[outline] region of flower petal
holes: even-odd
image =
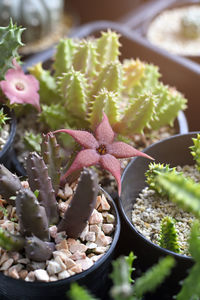
[[[68,134],[74,138],[76,142],[77,142],[82,146],[85,148],[90,149],[96,149],[99,145],[97,141],[94,136],[90,133],[86,131],[78,130],[65,129],[61,129],[53,132],[54,133],[56,133],[63,132]]]
[[[120,162],[113,156],[109,154],[107,154],[100,156],[100,158],[99,163],[101,164],[103,168],[110,172],[115,178],[117,182],[118,186],[118,193],[120,197],[121,191],[121,169]]]
[[[112,143],[112,142],[114,138],[114,133],[107,117],[105,113],[103,113],[103,119],[99,125],[97,127],[95,132],[95,136],[99,143],[100,144],[107,144]]]
[[[107,152],[112,155],[116,157],[117,158],[127,158],[137,156],[141,156],[149,159],[153,159],[153,158],[142,152],[127,144],[123,142],[114,142],[114,143],[107,145]]]
[[[84,167],[88,167],[96,164],[99,162],[99,158],[100,156],[95,150],[91,149],[86,149],[79,152],[76,157],[72,164],[65,174],[62,176],[61,181],[62,181],[72,173],[77,170],[81,169]]]

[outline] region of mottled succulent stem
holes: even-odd
[[[7,168],[2,165],[0,165],[0,192],[1,196],[6,200],[10,200],[8,199],[12,196],[15,196],[17,191],[21,189],[22,187],[21,183],[18,177],[11,173]]]
[[[43,241],[35,236],[31,237],[28,237],[26,238],[25,249],[26,254],[28,258],[35,261],[42,262],[47,260],[51,258],[52,254],[52,253],[55,249],[55,247],[54,243],[51,243]]]
[[[0,228],[0,248],[1,246],[4,250],[11,251],[18,251],[24,248],[25,240],[24,238],[20,236],[14,235],[7,231],[2,228]]]
[[[38,200],[42,206],[44,206],[49,222],[49,224],[55,224],[58,220],[58,216],[57,203],[55,195],[55,192],[52,186],[51,179],[48,174],[48,169],[44,162],[44,161],[37,153],[33,152],[34,153],[30,153],[27,159],[27,172],[29,184],[32,191],[38,190],[39,191]]]
[[[85,169],[81,174],[78,184],[77,188],[69,206],[65,213],[63,218],[58,225],[58,231],[65,231],[68,236],[74,238],[78,238],[81,233],[85,227],[90,216],[95,206],[97,197],[98,191],[97,175],[90,169]],[[75,223],[74,220],[78,220]]]
[[[61,158],[59,149],[60,149],[55,136],[54,137],[53,133],[50,133],[46,135],[43,135],[43,142],[41,146],[41,153],[45,163],[47,165],[48,169],[48,174],[51,179],[53,188],[56,194],[57,194],[59,188],[60,178]]]
[[[45,212],[45,208],[39,204],[39,203],[36,197],[32,191],[28,189],[21,189],[21,190],[17,192],[16,201],[16,212],[18,216],[19,220],[21,234],[25,236],[30,236],[33,234],[39,238],[48,241],[49,239],[48,220]]]
[[[159,242],[160,246],[176,253],[178,253],[180,252],[180,248],[179,248],[177,232],[175,226],[175,221],[170,217],[167,216],[162,219],[161,227],[160,238]]]

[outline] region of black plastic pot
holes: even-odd
[[[53,282],[48,283],[40,282],[26,282],[21,279],[17,280],[7,276],[0,272],[0,300],[61,300],[65,300],[70,299],[65,295],[69,289],[71,283],[76,282],[90,290],[93,294],[101,299],[109,300],[108,292],[110,285],[110,281],[108,275],[110,271],[111,263],[114,253],[115,248],[119,238],[120,230],[120,221],[118,212],[115,204],[111,197],[102,189],[101,189],[103,193],[105,193],[107,199],[112,208],[112,212],[115,216],[116,220],[116,226],[112,243],[110,247],[106,253],[89,269],[78,274],[72,276],[66,279],[60,280]]]
[[[8,123],[9,121],[10,127],[10,132],[9,137],[6,143],[3,148],[0,152],[0,163],[5,165],[8,169],[16,173],[20,176],[23,175],[24,175],[24,170],[17,158],[15,152],[13,148],[16,131],[16,119],[14,111],[9,109],[8,107],[4,105],[3,107],[4,111],[4,113],[6,113],[9,118]]]
[[[145,182],[145,173],[150,162],[149,160],[141,157],[137,157],[130,162],[126,168],[122,176],[122,192],[119,201],[119,209],[122,220],[121,244],[123,248],[127,253],[132,249],[138,257],[142,270],[146,269],[158,261],[158,258],[162,256],[171,255],[175,258],[177,263],[169,280],[169,285],[167,285],[168,290],[173,285],[173,291],[175,291],[174,287],[179,288],[179,281],[185,277],[188,269],[192,266],[193,262],[192,257],[177,254],[166,249],[162,248],[148,240],[139,232],[131,221],[131,213],[133,208],[133,204],[141,191],[147,184]],[[194,161],[192,156],[188,147],[192,145],[192,137],[196,137],[196,132],[189,132],[191,133],[175,135],[154,144],[153,144],[144,150],[145,153],[155,158],[155,162],[166,163],[171,165],[169,166],[186,165],[193,165]]]

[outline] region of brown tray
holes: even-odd
[[[173,86],[183,93],[188,100],[188,107],[185,112],[187,117],[190,131],[198,131],[200,128],[199,120],[200,104],[200,65],[190,60],[177,56],[172,55],[167,52],[152,45],[144,38],[140,34],[121,24],[113,22],[101,21],[89,23],[77,28],[71,32],[70,36],[83,38],[91,35],[96,36],[100,35],[100,32],[108,29],[108,28],[116,31],[121,34],[120,41],[122,45],[121,50],[121,58],[139,58],[144,61],[158,65],[162,76],[162,81],[166,84]],[[51,48],[31,57],[30,59],[25,61],[24,69],[40,61],[46,63],[52,58],[56,48]]]

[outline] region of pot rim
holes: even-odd
[[[193,258],[190,256],[185,255],[176,253],[167,249],[163,248],[158,245],[155,244],[146,238],[143,234],[139,232],[129,219],[126,214],[122,205],[122,200],[120,196],[119,199],[119,206],[125,220],[128,225],[135,233],[135,234],[139,235],[140,239],[142,239],[144,243],[156,249],[158,249],[165,255],[170,255],[174,256],[174,257],[185,261],[189,261],[193,262]],[[173,139],[179,138],[179,137],[187,135],[191,135],[200,133],[199,131],[193,131],[191,132],[190,132],[182,134],[177,134],[152,144],[144,149],[142,152],[146,153],[148,150],[163,142]],[[140,157],[136,157],[132,159],[125,169],[122,175],[121,179],[122,183],[125,179],[126,174],[131,166],[136,160],[140,159]]]
[[[5,105],[2,105],[3,109],[4,107],[5,112],[8,116],[10,119],[9,118],[10,128],[9,137],[5,144],[3,148],[0,152],[0,159],[4,158],[3,157],[12,145],[13,144],[16,132],[16,119],[15,114],[13,110],[9,109],[9,107]]]
[[[22,286],[22,288],[24,284],[27,287],[41,288],[40,287],[46,288],[55,286],[61,286],[67,284],[69,284],[75,281],[77,281],[83,278],[92,272],[103,264],[109,257],[114,250],[118,241],[120,233],[121,225],[120,219],[116,204],[112,198],[103,188],[99,186],[99,190],[106,195],[107,200],[111,203],[111,206],[114,212],[116,222],[113,240],[107,252],[88,269],[80,273],[76,274],[64,279],[60,279],[56,281],[50,282],[42,282],[36,281],[32,282],[28,282],[24,280],[20,279],[16,279],[9,276],[3,274],[3,272],[0,272],[0,281],[2,277],[3,278],[9,281],[14,284],[18,284]],[[67,287],[66,290],[67,292]]]

